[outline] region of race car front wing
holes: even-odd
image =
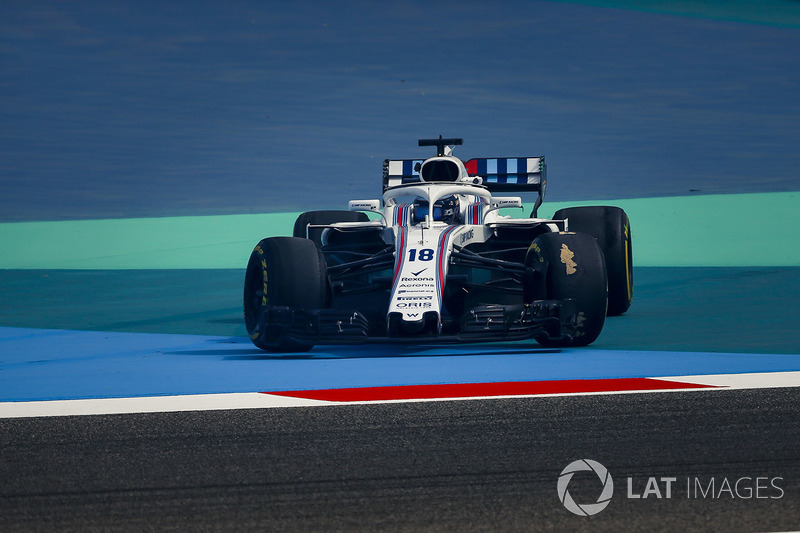
[[[476,342],[522,340],[536,336],[552,340],[569,340],[574,336],[577,323],[576,305],[573,299],[558,300],[539,300],[523,305],[482,305],[469,310],[455,326],[456,331],[449,334],[432,335],[370,336],[368,318],[356,310],[332,309],[307,309],[283,306],[266,306],[263,311],[256,330],[265,332],[268,337],[318,344],[361,344],[367,342],[419,341],[430,342]]]

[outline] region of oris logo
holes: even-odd
[[[566,509],[575,514],[581,516],[590,516],[598,513],[605,509],[610,502],[613,492],[613,481],[611,476],[603,465],[594,460],[586,459],[582,459],[570,463],[561,473],[558,479],[557,488],[559,499]],[[597,476],[602,486],[602,490],[596,502],[592,503],[578,503],[574,501],[568,489],[574,474],[583,471],[593,471]]]

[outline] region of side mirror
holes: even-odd
[[[348,202],[348,211],[354,211],[380,212],[381,208],[381,201],[377,199],[371,200],[353,200]]]
[[[493,209],[508,208],[522,208],[523,206],[521,197],[493,197],[491,201],[491,206]]]

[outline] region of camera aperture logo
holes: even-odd
[[[626,480],[627,490],[625,495],[627,499],[641,502],[649,499],[669,499],[680,497],[697,500],[731,500],[742,499],[773,500],[782,499],[786,492],[782,486],[784,478],[780,476],[768,476],[760,475],[729,478],[686,476],[685,483],[677,476],[646,477],[646,481],[628,476]],[[614,491],[614,485],[611,475],[605,466],[591,459],[582,459],[571,462],[559,475],[557,486],[558,497],[566,509],[576,515],[585,517],[598,514],[609,505]],[[595,502],[576,502],[569,490],[571,483],[578,485],[576,493],[585,498],[587,494],[595,494],[597,489],[601,491]],[[574,475],[580,472],[590,473],[573,479]],[[601,488],[596,486],[598,482],[591,473],[597,476]],[[593,486],[595,491],[586,491]]]
[[[575,514],[581,516],[589,516],[597,514],[607,507],[613,495],[613,480],[607,469],[603,465],[596,461],[589,459],[581,459],[570,463],[561,473],[558,479],[557,488],[559,498],[566,509]],[[582,471],[593,471],[597,476],[602,486],[602,490],[596,502],[578,504],[572,497],[568,489],[574,474]]]

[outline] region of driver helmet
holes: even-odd
[[[456,223],[460,212],[459,201],[457,195],[451,195],[437,200],[434,204],[432,216],[433,220],[438,221],[442,221],[448,223]],[[414,201],[414,222],[422,222],[429,213],[429,201],[419,198]]]

